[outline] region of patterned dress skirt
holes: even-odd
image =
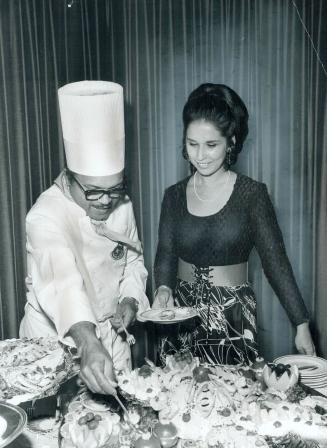
[[[159,354],[161,361],[164,361],[166,355],[179,351],[185,351],[190,350],[193,355],[199,357],[201,361],[213,364],[251,364],[258,355],[257,346],[256,307],[256,300],[250,284],[246,283],[236,286],[215,286],[210,283],[208,273],[202,271],[192,283],[178,279],[174,295],[176,302],[176,306],[194,307],[198,312],[199,317],[186,321],[182,324],[166,326],[160,329]]]

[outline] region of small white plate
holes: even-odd
[[[308,375],[304,374],[303,370],[301,370],[301,376],[302,378],[311,379],[323,379],[327,378],[327,370],[320,374],[314,375]]]
[[[303,373],[304,377],[307,374],[314,377],[318,375],[327,376],[327,360],[323,359],[323,358],[306,355],[289,355],[283,356],[278,358],[274,360],[274,363],[280,363],[293,365],[297,365],[298,368],[301,374]]]
[[[197,311],[191,307],[173,307],[175,308],[156,309],[152,309],[144,312],[140,314],[141,320],[144,321],[149,321],[160,324],[169,324],[182,322],[186,320],[190,319],[198,315]],[[172,314],[172,318],[167,318],[166,315],[170,313]]]

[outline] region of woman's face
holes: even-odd
[[[227,144],[227,139],[221,135],[221,132],[215,127],[213,123],[205,120],[197,120],[190,123],[187,129],[185,142],[189,160],[199,173],[204,176],[209,176],[224,168],[222,167],[226,156]]]

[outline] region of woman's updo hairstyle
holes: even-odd
[[[225,161],[226,168],[236,163],[238,155],[242,149],[245,140],[248,133],[248,112],[246,107],[242,100],[237,93],[227,86],[222,84],[205,83],[196,88],[189,96],[183,110],[183,122],[184,126],[183,135],[183,157],[188,160],[185,140],[188,127],[194,120],[205,120],[211,122],[221,133],[227,139],[227,143],[230,150],[228,156]],[[231,140],[234,135],[235,143]]]

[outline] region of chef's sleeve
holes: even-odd
[[[85,289],[82,276],[78,269],[74,254],[63,231],[58,224],[52,222],[48,217],[34,216],[26,220],[27,242],[27,249],[30,254],[30,266],[32,281],[32,285],[40,307],[55,326],[60,340],[64,339],[72,325],[82,321],[87,321],[96,324],[96,320],[88,297]]]
[[[120,302],[125,297],[132,297],[137,300],[139,307],[139,313],[144,311],[150,308],[149,302],[145,292],[148,273],[144,265],[144,260],[142,251],[137,251],[128,247],[126,261],[126,265],[121,283],[120,284]],[[139,242],[138,233],[131,201],[128,208],[128,220],[129,238],[135,242]]]

